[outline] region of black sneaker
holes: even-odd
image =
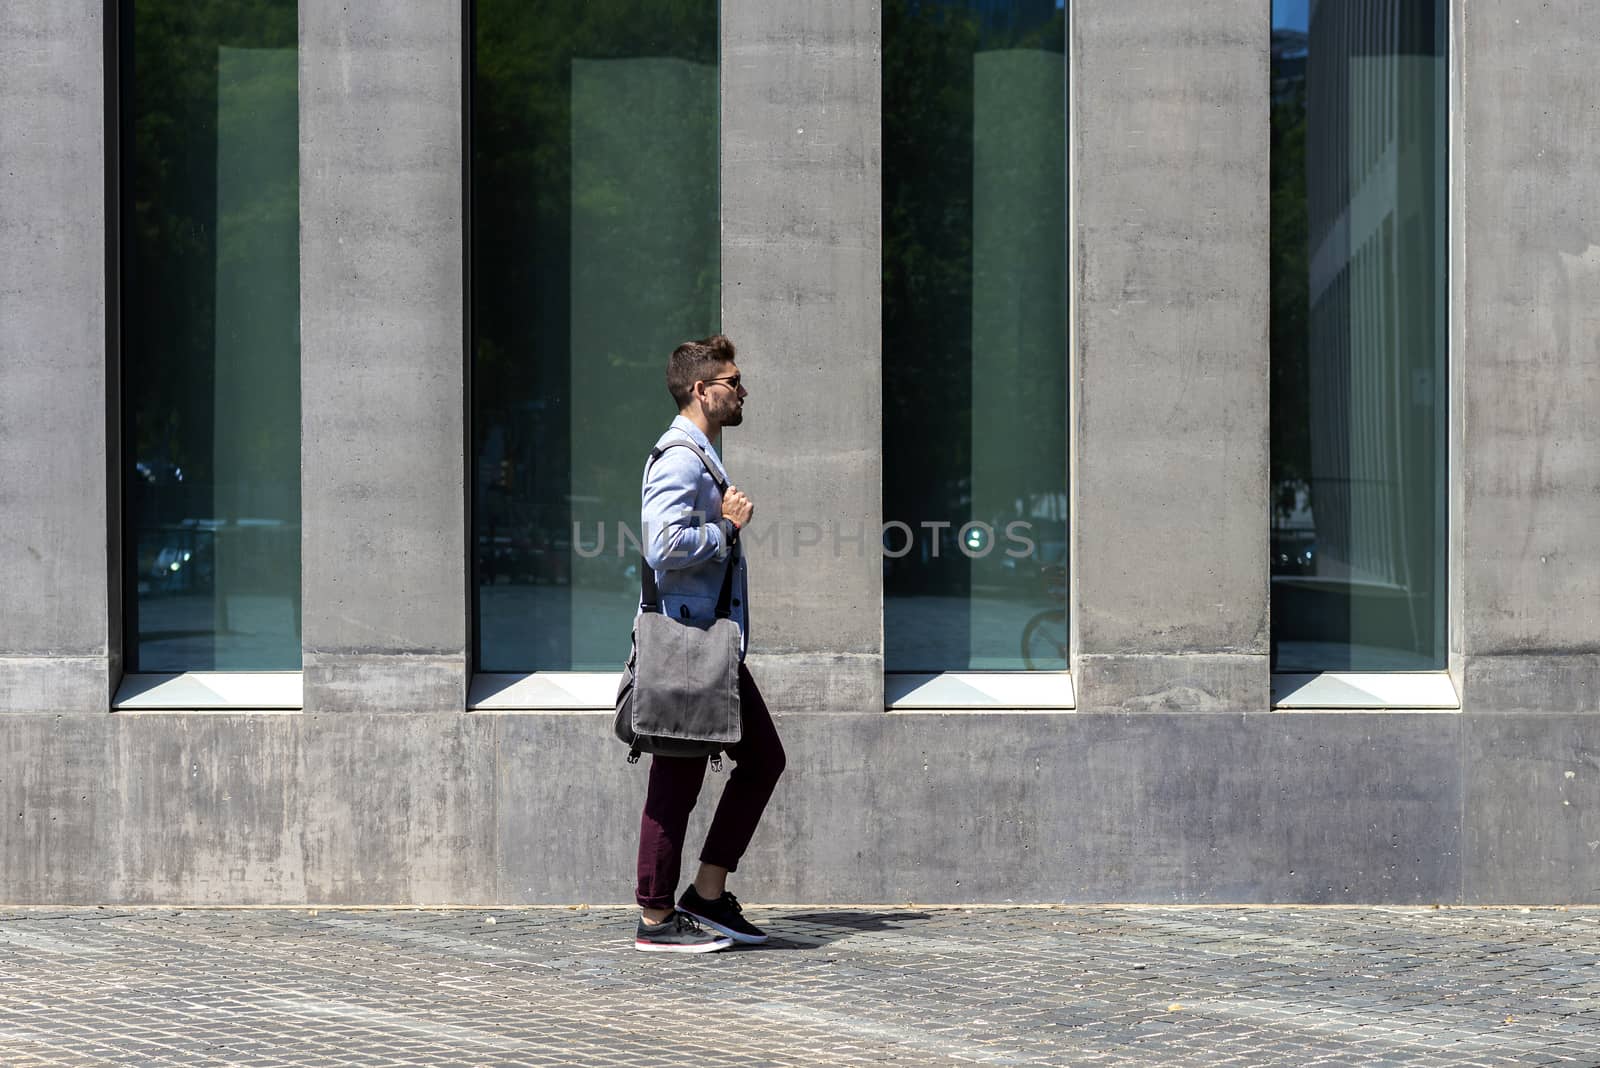
[[[702,898],[691,884],[680,898],[678,909],[716,931],[738,942],[746,944],[760,944],[768,941],[768,935],[742,917],[742,908],[733,894],[725,891],[718,900],[710,901]]]
[[[637,927],[635,948],[641,951],[695,953],[713,952],[727,948],[733,944],[733,939],[708,932],[683,912],[677,911],[660,924],[649,924],[641,917]]]

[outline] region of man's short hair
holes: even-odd
[[[725,335],[717,334],[700,340],[684,342],[675,349],[669,358],[666,376],[668,389],[680,410],[687,407],[693,394],[693,387],[696,382],[718,377],[719,365],[730,363],[735,359],[735,346]]]

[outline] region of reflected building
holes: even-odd
[[[1312,4],[1302,58],[1295,33],[1274,34],[1274,101],[1293,100],[1297,70],[1304,70],[1306,259],[1306,387],[1310,474],[1307,497],[1314,540],[1303,549],[1311,579],[1288,581],[1296,596],[1280,596],[1279,669],[1438,669],[1444,657],[1445,271],[1444,255],[1445,165],[1443,13],[1433,4],[1402,0],[1326,0]]]

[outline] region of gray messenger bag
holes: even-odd
[[[733,581],[738,555],[737,546],[729,555],[712,620],[693,620],[684,606],[676,618],[664,610],[652,566],[640,560],[641,610],[634,623],[632,650],[624,668],[616,699],[614,734],[629,747],[628,763],[637,763],[641,752],[677,757],[718,756],[725,747],[737,743],[741,736],[739,681],[740,630],[730,614]],[[723,492],[728,484],[718,476],[704,452],[695,443],[682,440],[652,451],[652,463],[667,448],[681,446],[693,449]]]

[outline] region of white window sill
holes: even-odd
[[[614,710],[617,690],[621,679],[621,672],[548,672],[525,673],[480,673],[473,676],[469,689],[467,708],[475,712],[559,710],[563,711]]]
[[[1460,711],[1460,699],[1449,673],[1441,672],[1395,672],[1373,673],[1329,672],[1310,674],[1275,674],[1272,678],[1272,706],[1275,710],[1356,711]]]
[[[885,700],[888,711],[958,711],[981,712],[1008,711],[1069,711],[1075,709],[1075,692],[1069,672],[980,672],[890,673],[885,676]]]
[[[120,712],[167,711],[300,711],[303,706],[302,672],[190,672],[171,674],[132,674],[124,676],[112,702],[113,710]]]
[[[1068,672],[948,672],[942,673],[890,674],[885,677],[886,701],[889,711],[1070,711],[1076,707],[1072,681]],[[468,709],[474,712],[524,711],[613,711],[620,677],[619,672],[534,672],[530,673],[481,673],[474,676],[469,690]]]

